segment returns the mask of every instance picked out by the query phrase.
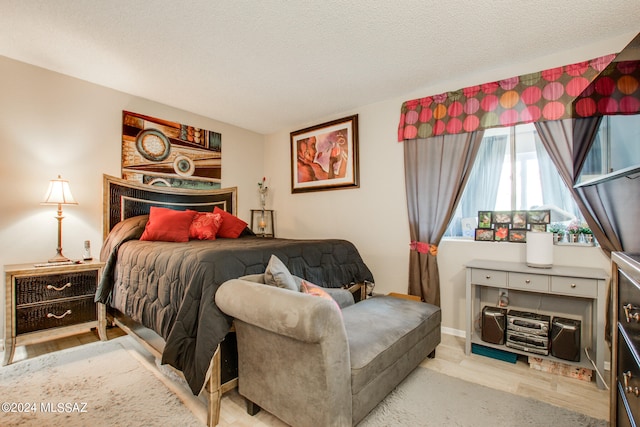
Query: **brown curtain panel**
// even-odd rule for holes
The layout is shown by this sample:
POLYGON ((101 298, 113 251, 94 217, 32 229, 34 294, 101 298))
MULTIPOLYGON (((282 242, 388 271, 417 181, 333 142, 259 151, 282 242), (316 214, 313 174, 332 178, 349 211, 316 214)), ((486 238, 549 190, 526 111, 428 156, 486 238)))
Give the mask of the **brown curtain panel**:
MULTIPOLYGON (((538 122, 535 125, 542 143, 556 166, 562 179, 569 189, 586 221, 605 253, 610 256, 611 251, 621 251, 620 232, 612 221, 612 211, 613 205, 606 193, 601 193, 601 186, 596 186, 573 188, 574 170, 574 155, 573 151, 574 129, 574 118, 556 121, 538 122)), ((579 139, 595 138, 595 129, 601 118, 593 117, 586 119, 580 119, 576 132, 579 139)))
POLYGON ((404 145, 405 176, 411 243, 408 294, 419 296, 425 302, 440 306, 440 288, 437 258, 437 248, 446 230, 449 221, 459 202, 481 143, 484 131, 439 136, 423 139, 405 140, 404 145))

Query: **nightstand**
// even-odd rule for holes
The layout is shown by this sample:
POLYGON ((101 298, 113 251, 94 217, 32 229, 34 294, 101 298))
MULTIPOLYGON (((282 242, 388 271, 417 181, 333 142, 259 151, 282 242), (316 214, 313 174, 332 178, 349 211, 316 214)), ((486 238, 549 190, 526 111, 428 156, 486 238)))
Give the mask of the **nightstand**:
MULTIPOLYGON (((16 346, 32 344, 74 334, 98 327, 97 304, 93 301, 104 263, 96 261, 89 261, 78 264, 37 267, 32 264, 5 265, 6 286, 5 329, 5 348, 3 366, 12 362, 16 346)), ((99 336, 103 341, 107 337, 99 336)))

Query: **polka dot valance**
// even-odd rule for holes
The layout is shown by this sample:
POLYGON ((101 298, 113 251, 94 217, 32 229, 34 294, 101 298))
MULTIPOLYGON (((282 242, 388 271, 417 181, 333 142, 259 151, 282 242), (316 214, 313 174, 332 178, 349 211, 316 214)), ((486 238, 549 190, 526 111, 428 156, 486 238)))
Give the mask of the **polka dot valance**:
MULTIPOLYGON (((398 141, 442 135, 470 132, 481 129, 550 120, 556 120, 573 117, 573 102, 606 67, 614 59, 615 53, 583 62, 466 88, 433 96, 403 102, 398 132, 398 141)), ((615 98, 614 91, 622 94, 638 88, 638 79, 626 70, 622 70, 625 74, 613 76, 611 80, 603 85, 605 91, 595 90, 582 101, 584 105, 576 103, 577 110, 586 116, 597 114, 599 108, 614 109, 611 99, 615 98), (599 97, 608 99, 603 101, 599 97)), ((636 95, 635 104, 629 100, 629 105, 618 102, 616 108, 639 109, 636 95)))

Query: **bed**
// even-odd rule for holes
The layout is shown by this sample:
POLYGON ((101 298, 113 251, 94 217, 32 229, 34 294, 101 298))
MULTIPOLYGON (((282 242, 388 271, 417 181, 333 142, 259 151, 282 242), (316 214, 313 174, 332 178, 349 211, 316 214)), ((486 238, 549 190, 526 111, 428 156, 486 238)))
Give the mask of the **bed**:
POLYGON ((182 373, 194 395, 205 394, 209 401, 208 425, 214 425, 218 422, 220 398, 225 391, 235 386, 235 379, 222 380, 221 373, 226 367, 225 361, 234 364, 233 356, 221 356, 221 343, 234 344, 228 337, 233 321, 215 306, 214 295, 219 285, 230 279, 250 274, 263 273, 272 254, 282 260, 293 274, 325 287, 339 287, 364 288, 362 284, 373 281, 373 277, 354 245, 347 241, 338 239, 304 240, 257 237, 246 227, 238 238, 221 238, 183 242, 140 241, 152 207, 212 212, 216 207, 236 217, 237 189, 205 190, 192 190, 150 186, 104 175, 104 241, 101 252, 101 260, 107 263, 95 296, 99 306, 99 326, 103 331, 109 321, 142 340, 161 360, 182 373), (140 331, 151 330, 160 338, 160 344, 150 342, 140 331))

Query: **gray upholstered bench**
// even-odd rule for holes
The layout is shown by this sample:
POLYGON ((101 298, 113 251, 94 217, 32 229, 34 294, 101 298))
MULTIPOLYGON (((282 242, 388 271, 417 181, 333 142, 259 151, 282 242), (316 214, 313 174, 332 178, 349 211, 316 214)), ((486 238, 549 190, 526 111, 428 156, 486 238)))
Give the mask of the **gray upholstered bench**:
POLYGON ((349 426, 357 424, 423 360, 434 351, 440 340, 441 313, 439 308, 429 304, 386 296, 377 296, 340 309, 328 299, 239 279, 233 279, 221 285, 216 294, 216 302, 222 311, 235 318, 238 345, 239 393, 248 400, 250 408, 258 405, 292 426, 349 426))

